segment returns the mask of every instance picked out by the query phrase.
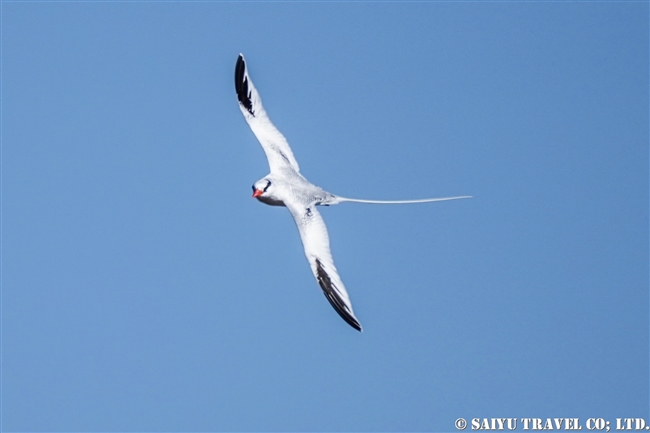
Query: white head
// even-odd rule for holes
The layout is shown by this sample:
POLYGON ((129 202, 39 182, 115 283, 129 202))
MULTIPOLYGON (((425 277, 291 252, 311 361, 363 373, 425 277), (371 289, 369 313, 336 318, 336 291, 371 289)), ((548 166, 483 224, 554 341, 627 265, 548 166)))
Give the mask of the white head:
POLYGON ((252 188, 254 192, 253 193, 252 197, 257 198, 261 197, 268 193, 270 194, 269 190, 272 184, 271 180, 266 178, 262 178, 264 179, 259 180, 253 184, 252 188))
POLYGON ((281 198, 276 195, 277 191, 272 179, 266 177, 256 182, 252 185, 253 191, 253 197, 264 203, 269 205, 280 206, 284 206, 284 203, 281 198))

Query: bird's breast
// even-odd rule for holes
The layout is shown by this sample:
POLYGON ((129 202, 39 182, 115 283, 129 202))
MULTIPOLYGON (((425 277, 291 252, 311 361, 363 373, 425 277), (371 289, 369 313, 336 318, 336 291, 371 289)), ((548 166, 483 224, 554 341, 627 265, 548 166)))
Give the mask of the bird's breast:
POLYGON ((273 198, 260 196, 256 198, 261 202, 268 205, 275 206, 285 206, 285 203, 281 200, 273 198))

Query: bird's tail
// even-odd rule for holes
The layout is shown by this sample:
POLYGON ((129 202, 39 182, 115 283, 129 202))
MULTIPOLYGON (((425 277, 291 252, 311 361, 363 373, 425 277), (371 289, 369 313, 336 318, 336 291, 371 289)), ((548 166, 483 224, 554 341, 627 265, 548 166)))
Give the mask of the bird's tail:
POLYGON ((394 200, 396 201, 388 200, 369 200, 348 198, 336 196, 329 204, 336 204, 344 202, 371 203, 369 204, 402 204, 419 203, 432 202, 454 200, 459 199, 472 198, 472 196, 460 196, 440 198, 431 198, 411 200, 394 200))

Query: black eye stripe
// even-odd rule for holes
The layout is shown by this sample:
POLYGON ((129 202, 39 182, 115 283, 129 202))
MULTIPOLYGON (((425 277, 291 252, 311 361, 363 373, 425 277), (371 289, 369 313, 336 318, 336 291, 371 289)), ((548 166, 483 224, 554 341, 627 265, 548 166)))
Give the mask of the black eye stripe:
POLYGON ((270 186, 271 184, 271 182, 270 181, 266 181, 268 182, 266 186, 263 191, 264 192, 266 192, 270 186))

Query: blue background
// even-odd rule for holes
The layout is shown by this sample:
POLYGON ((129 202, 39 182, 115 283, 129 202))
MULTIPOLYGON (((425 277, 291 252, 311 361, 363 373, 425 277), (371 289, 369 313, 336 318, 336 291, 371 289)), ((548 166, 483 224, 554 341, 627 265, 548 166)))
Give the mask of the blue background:
POLYGON ((230 430, 427 431, 453 430, 457 417, 580 417, 616 418, 648 416, 648 118, 648 2, 243 3, 3 2, 2 7, 2 428, 6 431, 208 431, 230 430), (270 117, 287 138, 306 178, 337 195, 371 199, 400 199, 472 194, 472 200, 400 206, 347 204, 321 209, 330 232, 333 256, 365 332, 357 333, 340 319, 324 298, 307 265, 295 225, 286 209, 265 206, 250 197, 252 183, 268 173, 266 158, 238 109, 233 82, 235 60, 242 51, 270 117))

